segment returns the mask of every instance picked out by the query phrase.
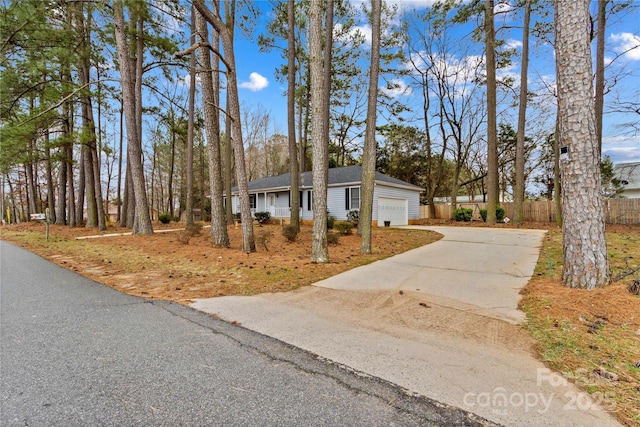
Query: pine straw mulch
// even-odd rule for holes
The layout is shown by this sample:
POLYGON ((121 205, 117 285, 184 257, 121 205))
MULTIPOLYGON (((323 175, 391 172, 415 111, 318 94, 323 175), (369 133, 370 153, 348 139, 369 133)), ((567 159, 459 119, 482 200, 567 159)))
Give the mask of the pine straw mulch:
POLYGON ((172 300, 182 303, 188 303, 195 299, 231 295, 251 295, 260 293, 290 291, 356 267, 418 247, 440 239, 441 235, 432 231, 389 228, 377 228, 373 230, 373 254, 360 255, 360 238, 356 234, 341 236, 337 244, 328 246, 330 264, 316 264, 311 262, 311 226, 303 226, 295 241, 290 243, 283 235, 280 223, 253 227, 258 251, 248 254, 241 251, 241 227, 228 226, 231 248, 217 248, 212 245, 210 230, 205 228, 191 236, 186 235, 183 224, 154 224, 154 235, 127 235, 77 240, 76 237, 124 233, 130 231, 113 226, 101 233, 81 227, 74 228, 52 225, 50 243, 44 240, 44 224, 24 223, 0 228, 2 239, 18 244, 66 268, 126 293, 147 298, 172 300), (157 231, 178 229, 172 232, 157 231))
MULTIPOLYGON (((537 341, 536 349, 540 359, 552 369, 563 373, 567 379, 574 382, 605 409, 610 411, 622 423, 629 426, 640 425, 640 296, 631 293, 630 289, 640 277, 640 271, 605 287, 589 290, 565 288, 561 283, 562 258, 561 251, 562 233, 554 227, 547 233, 534 278, 529 283, 522 291, 523 298, 519 306, 526 312, 528 319, 525 327, 537 341)), ((613 276, 632 270, 640 264, 640 226, 607 225, 607 239, 608 253, 613 276)))

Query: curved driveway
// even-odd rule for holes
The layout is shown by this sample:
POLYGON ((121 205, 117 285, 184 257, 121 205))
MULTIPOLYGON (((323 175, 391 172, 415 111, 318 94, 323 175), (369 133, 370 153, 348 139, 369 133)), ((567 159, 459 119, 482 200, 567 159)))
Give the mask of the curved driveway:
POLYGON ((535 265, 544 233, 539 230, 526 230, 458 227, 426 227, 446 236, 438 242, 352 270, 291 293, 267 294, 245 297, 234 296, 199 300, 192 307, 241 324, 247 328, 275 338, 361 372, 385 379, 426 397, 473 412, 494 422, 509 426, 620 426, 616 421, 560 375, 551 372, 526 349, 514 342, 498 340, 504 330, 515 330, 514 339, 523 335, 514 324, 525 318, 517 309, 519 291, 528 281, 535 265), (431 309, 408 314, 425 319, 417 329, 408 323, 393 322, 369 305, 379 297, 380 307, 394 304, 397 299, 403 299, 416 292, 421 306, 431 309), (477 323, 454 333, 437 322, 455 322, 466 317, 477 323), (441 310, 425 302, 452 307, 453 314, 438 319, 425 314, 441 310), (487 341, 474 339, 471 329, 486 329, 487 341), (578 409, 575 401, 584 403, 578 409), (353 306, 354 299, 362 304, 353 306))
POLYGON ((498 318, 514 323, 524 321, 524 314, 518 310, 519 292, 528 282, 535 268, 545 230, 456 227, 409 227, 430 229, 444 235, 440 241, 367 265, 349 271, 314 284, 320 287, 353 291, 364 290, 400 290, 424 293, 430 295, 432 301, 448 306, 470 310, 483 315, 498 318))

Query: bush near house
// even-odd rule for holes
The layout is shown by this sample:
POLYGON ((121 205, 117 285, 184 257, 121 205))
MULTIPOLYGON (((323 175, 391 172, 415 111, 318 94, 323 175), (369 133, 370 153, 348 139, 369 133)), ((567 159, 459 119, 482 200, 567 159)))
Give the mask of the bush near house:
POLYGON ((462 208, 462 207, 454 210, 454 219, 457 221, 462 221, 467 222, 471 221, 473 213, 473 210, 470 208, 462 208))
POLYGON ((159 214, 158 218, 160 222, 164 224, 168 224, 171 220, 171 216, 169 213, 165 212, 166 213, 159 214))
MULTIPOLYGON (((505 209, 499 206, 496 209, 496 218, 497 222, 502 222, 505 216, 505 209)), ((484 222, 486 222, 487 214, 487 209, 480 209, 480 214, 484 222)))
POLYGON ((327 214, 327 229, 333 229, 336 218, 336 217, 330 214, 327 214))
POLYGON ((348 235, 352 234, 352 230, 354 226, 353 222, 347 221, 336 221, 334 225, 334 229, 341 235, 348 235))
POLYGON ((271 216, 270 212, 255 212, 254 216, 255 218, 261 226, 269 223, 271 216))
POLYGON ((347 221, 351 222, 352 223, 356 226, 358 225, 359 221, 359 210, 350 210, 347 214, 347 221))

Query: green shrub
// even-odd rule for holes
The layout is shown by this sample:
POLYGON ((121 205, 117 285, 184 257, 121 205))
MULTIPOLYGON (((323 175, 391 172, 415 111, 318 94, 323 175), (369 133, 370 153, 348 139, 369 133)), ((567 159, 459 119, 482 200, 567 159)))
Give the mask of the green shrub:
POLYGON ((164 224, 168 224, 171 220, 171 214, 166 212, 161 214, 158 217, 159 221, 164 224))
POLYGON ((327 214, 327 229, 333 229, 336 218, 332 215, 331 214, 327 214))
POLYGON ((261 226, 269 223, 271 216, 270 212, 255 212, 254 216, 255 218, 261 226))
POLYGON ((347 214, 347 220, 357 226, 359 222, 359 210, 350 210, 347 214))
POLYGON ((327 233, 327 242, 328 244, 337 245, 339 241, 339 234, 335 233, 327 233))
MULTIPOLYGON (((505 216, 505 209, 500 206, 499 205, 496 209, 496 218, 497 222, 502 222, 505 216)), ((484 222, 486 222, 487 216, 487 209, 480 209, 480 214, 484 222)))
POLYGON ((290 242, 294 242, 296 240, 298 233, 298 229, 295 227, 291 225, 287 225, 282 228, 282 233, 285 238, 290 242))
POLYGON ((473 214, 473 210, 469 208, 462 208, 462 207, 454 210, 454 219, 457 221, 462 221, 466 222, 471 221, 473 214))
POLYGON ((347 221, 336 221, 334 225, 334 229, 341 235, 348 235, 352 234, 352 230, 354 226, 355 225, 351 222, 347 221))

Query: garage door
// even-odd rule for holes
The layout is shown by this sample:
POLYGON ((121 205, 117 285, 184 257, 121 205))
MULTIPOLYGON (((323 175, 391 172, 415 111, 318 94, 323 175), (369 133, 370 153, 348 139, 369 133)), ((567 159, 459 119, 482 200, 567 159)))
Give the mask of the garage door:
POLYGON ((378 225, 383 228, 385 221, 390 221, 390 225, 408 225, 408 203, 407 199, 402 199, 379 197, 378 200, 378 225))

